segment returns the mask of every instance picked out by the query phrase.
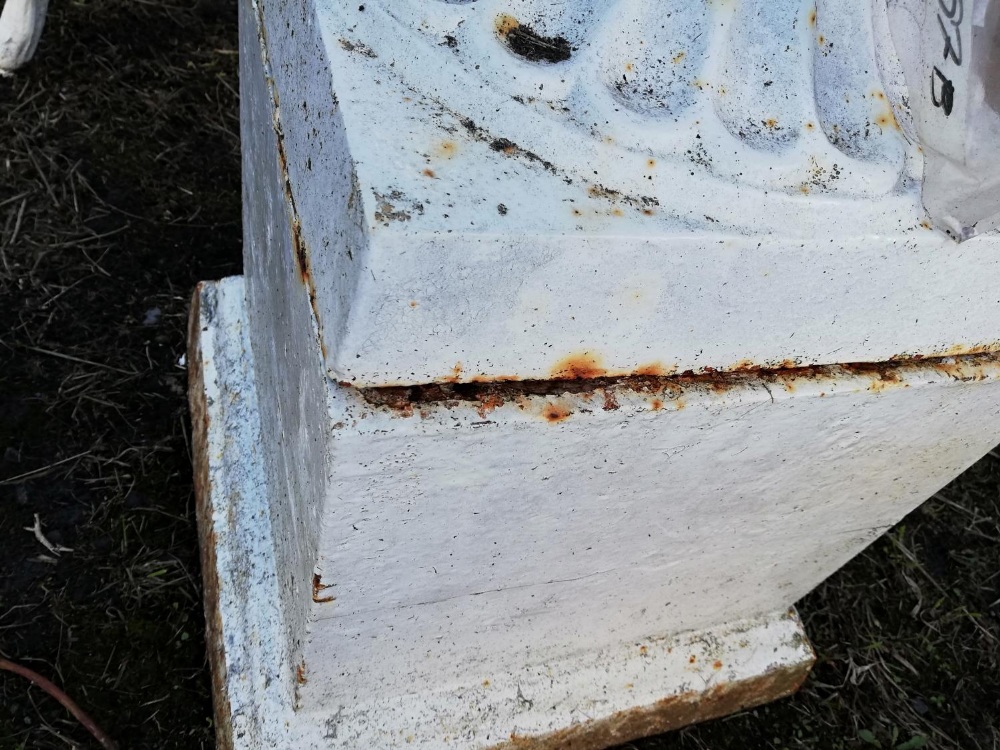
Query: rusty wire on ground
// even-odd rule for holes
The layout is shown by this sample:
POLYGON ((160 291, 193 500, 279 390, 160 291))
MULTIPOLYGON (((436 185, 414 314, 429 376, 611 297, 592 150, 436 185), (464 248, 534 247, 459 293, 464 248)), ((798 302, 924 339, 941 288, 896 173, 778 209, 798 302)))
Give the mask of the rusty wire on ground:
POLYGON ((23 677, 39 687, 66 708, 98 741, 107 750, 117 750, 117 745, 90 717, 81 707, 77 704, 60 688, 45 677, 30 669, 0 657, 0 670, 10 671, 23 677))

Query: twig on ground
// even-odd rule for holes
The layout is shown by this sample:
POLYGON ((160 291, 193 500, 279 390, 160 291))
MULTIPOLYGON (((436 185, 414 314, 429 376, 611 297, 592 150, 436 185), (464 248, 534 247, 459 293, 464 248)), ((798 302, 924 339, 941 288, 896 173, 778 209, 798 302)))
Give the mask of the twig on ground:
POLYGON ((25 479, 38 477, 56 467, 87 455, 92 451, 88 450, 68 457, 39 468, 15 476, 0 480, 0 486, 19 482, 25 479))
POLYGON ((73 552, 72 548, 65 547, 60 545, 56 545, 49 541, 44 535, 42 531, 39 514, 34 514, 34 524, 30 527, 23 527, 28 531, 32 531, 38 541, 52 553, 57 556, 63 552, 73 552))

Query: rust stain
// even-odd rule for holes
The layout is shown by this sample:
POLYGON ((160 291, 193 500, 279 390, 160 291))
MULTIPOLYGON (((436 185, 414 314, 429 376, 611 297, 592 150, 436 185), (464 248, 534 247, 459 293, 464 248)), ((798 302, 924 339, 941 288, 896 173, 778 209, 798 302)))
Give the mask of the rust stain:
POLYGON ((306 666, 304 660, 296 667, 296 682, 300 685, 304 685, 307 681, 306 670, 306 666))
POLYGON ((516 30, 520 25, 516 18, 507 14, 500 14, 495 20, 495 31, 502 37, 506 37, 512 31, 516 30))
POLYGON ((643 645, 644 646, 640 646, 639 651, 640 655, 645 656, 649 655, 648 654, 648 650, 647 646, 643 645))
POLYGON ((869 390, 876 393, 882 392, 894 386, 902 384, 905 386, 899 372, 895 370, 886 369, 877 372, 871 381, 871 385, 869 386, 869 390))
POLYGON ((610 389, 605 389, 604 394, 603 409, 606 411, 618 410, 620 407, 614 391, 610 389))
POLYGON ((480 418, 485 419, 490 412, 504 405, 505 401, 501 395, 497 394, 488 394, 483 397, 480 404, 477 409, 480 418))
POLYGON ((448 376, 444 378, 444 382, 452 383, 456 383, 460 380, 463 370, 462 362, 456 362, 448 376))
POLYGON ((485 679, 482 683, 483 687, 489 687, 491 683, 489 679, 485 679))
POLYGON ((810 121, 805 123, 805 129, 810 132, 815 130, 815 125, 814 123, 810 121))
POLYGON ((889 108, 875 116, 875 123, 883 130, 888 128, 901 129, 891 108, 889 108))
POLYGON ((671 59, 672 64, 677 64, 681 63, 686 56, 686 51, 682 51, 675 54, 671 59))
POLYGON ((773 117, 764 120, 763 123, 766 127, 773 130, 778 127, 778 120, 773 117))
POLYGON ((435 149, 436 156, 446 159, 450 159, 455 156, 458 150, 458 147, 454 140, 444 140, 437 145, 435 149))
POLYGON ((642 366, 637 369, 634 374, 642 376, 665 377, 675 374, 678 371, 676 365, 669 368, 665 367, 659 362, 654 362, 642 366))
POLYGON ((291 215, 290 228, 293 260, 299 280, 306 288, 310 306, 317 328, 317 338, 324 360, 328 357, 324 340, 322 320, 317 303, 317 293, 311 269, 310 253, 303 237, 301 224, 288 169, 288 162, 284 144, 284 138, 279 124, 275 126, 277 152, 284 191, 291 215))
POLYGON ((741 372, 745 373, 750 372, 759 372, 762 368, 749 359, 744 359, 737 362, 726 370, 733 372, 741 372))
POLYGON ((656 160, 652 158, 648 158, 646 162, 646 164, 647 168, 651 169, 655 168, 656 164, 656 160))
POLYGON ((826 42, 825 37, 823 34, 819 35, 817 40, 820 47, 825 46, 826 42))
POLYGON ((410 301, 409 305, 411 308, 415 308, 418 307, 418 302, 414 300, 410 301))
POLYGON ((563 380, 588 379, 601 377, 606 374, 600 357, 589 352, 584 352, 577 354, 571 355, 556 363, 550 371, 550 378, 556 380, 563 380))
POLYGON ((630 73, 634 71, 634 65, 631 61, 625 65, 625 72, 630 73))
POLYGON ((749 679, 732 682, 724 682, 704 691, 695 690, 664 698, 652 704, 623 711, 602 719, 584 721, 556 732, 535 736, 511 734, 508 739, 493 746, 490 750, 600 750, 644 737, 652 736, 770 702, 794 693, 804 681, 813 665, 811 661, 792 666, 774 669, 764 674, 749 679))
MULTIPOLYGON (((980 380, 995 374, 1000 366, 1000 345, 1000 341, 986 344, 956 346, 934 357, 899 355, 886 362, 803 366, 791 359, 761 364, 742 359, 723 372, 707 366, 697 373, 690 370, 677 374, 676 367, 667 370, 657 363, 645 366, 637 372, 623 374, 607 371, 598 356, 585 352, 563 359, 553 367, 550 380, 519 380, 511 376, 489 377, 477 375, 459 383, 459 369, 455 369, 445 382, 359 389, 365 400, 374 406, 388 408, 402 416, 412 416, 415 405, 443 404, 449 408, 464 402, 472 402, 485 414, 503 403, 514 402, 523 410, 533 408, 531 398, 570 395, 585 399, 597 393, 607 405, 617 404, 621 393, 648 394, 653 410, 660 410, 670 402, 677 411, 686 408, 688 392, 707 392, 722 395, 733 389, 772 384, 793 392, 801 383, 823 384, 856 377, 865 380, 870 391, 881 392, 894 387, 908 387, 908 374, 935 371, 963 381, 980 380)), ((549 421, 559 421, 570 414, 565 404, 553 411, 548 402, 543 411, 549 421)))
POLYGON ((724 663, 720 660, 716 660, 713 664, 713 669, 717 671, 722 669, 724 663))
POLYGON ((333 584, 325 585, 322 582, 321 577, 318 573, 313 575, 312 582, 312 600, 316 603, 326 603, 334 601, 337 598, 333 596, 325 596, 321 595, 323 591, 333 587, 333 584))
POLYGON ((688 664, 692 664, 696 663, 697 659, 696 655, 691 655, 688 660, 688 664))
POLYGON ((542 415, 549 423, 555 423, 563 421, 571 415, 571 411, 565 405, 554 403, 547 403, 542 411, 542 415))
POLYGON ((817 10, 814 6, 810 12, 808 16, 808 22, 809 26, 815 28, 817 21, 817 10))
POLYGON ((434 170, 433 170, 429 168, 425 168, 422 172, 423 175, 429 178, 436 178, 436 174, 435 174, 434 170))
POLYGON ((611 209, 610 214, 616 217, 620 217, 624 216, 624 212, 619 208, 616 207, 611 209))
POLYGON ((655 212, 651 209, 645 208, 641 210, 641 213, 646 216, 653 216, 655 212))

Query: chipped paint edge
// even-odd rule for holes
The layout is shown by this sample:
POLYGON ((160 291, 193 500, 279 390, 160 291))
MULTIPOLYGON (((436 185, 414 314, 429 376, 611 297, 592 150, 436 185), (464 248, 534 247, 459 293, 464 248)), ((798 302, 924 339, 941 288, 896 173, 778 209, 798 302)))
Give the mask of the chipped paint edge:
MULTIPOLYGON (((533 721, 498 742, 496 727, 482 725, 463 738, 441 734, 442 718, 458 720, 469 686, 431 686, 419 695, 387 699, 379 705, 359 706, 342 713, 348 731, 352 713, 360 719, 354 728, 363 731, 372 710, 383 717, 376 732, 351 739, 363 744, 330 743, 328 711, 296 712, 293 708, 294 685, 289 685, 290 658, 280 647, 282 624, 277 602, 275 561, 261 463, 255 456, 261 444, 251 350, 246 339, 245 291, 242 276, 200 284, 194 293, 189 320, 189 400, 192 418, 197 516, 203 575, 208 647, 218 746, 223 750, 252 750, 275 747, 414 747, 411 729, 425 727, 414 746, 429 748, 492 748, 496 750, 544 750, 569 746, 595 750, 644 736, 660 733, 781 698, 797 690, 816 659, 794 610, 710 629, 580 654, 553 668, 569 673, 594 671, 610 690, 607 714, 582 721, 565 709, 544 716, 548 730, 533 721), (749 654, 745 661, 734 659, 724 674, 703 658, 696 667, 679 672, 666 666, 675 646, 724 642, 749 654), (653 667, 657 676, 636 692, 626 682, 653 667), (752 655, 760 649, 776 655, 765 667, 753 663, 752 655)), ((524 675, 497 676, 497 692, 482 699, 503 708, 527 683, 524 675)))
POLYGON ((251 351, 246 337, 244 277, 240 276, 199 284, 193 294, 188 323, 188 348, 189 404, 192 423, 194 479, 206 625, 206 648, 210 665, 217 747, 221 750, 254 750, 281 745, 294 688, 288 679, 287 656, 282 650, 283 623, 278 605, 275 564, 263 469, 256 457, 260 443, 260 428, 251 351))
POLYGON ((230 718, 231 711, 224 679, 226 672, 226 659, 218 594, 220 584, 217 563, 215 535, 212 520, 212 496, 210 476, 209 433, 211 422, 207 400, 202 341, 202 310, 201 299, 207 285, 200 283, 193 294, 188 321, 188 345, 187 354, 189 387, 188 398, 192 430, 193 471, 206 629, 206 649, 211 671, 213 706, 217 745, 220 750, 230 750, 233 746, 230 718))

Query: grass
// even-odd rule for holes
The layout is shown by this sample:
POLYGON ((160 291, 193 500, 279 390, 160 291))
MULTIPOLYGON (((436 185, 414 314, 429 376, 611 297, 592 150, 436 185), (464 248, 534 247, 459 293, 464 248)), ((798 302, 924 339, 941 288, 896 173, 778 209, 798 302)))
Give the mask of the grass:
MULTIPOLYGON (((235 3, 224 0, 66 0, 54 3, 37 61, 17 77, 0 81, 0 349, 0 654, 53 678, 125 748, 197 748, 214 746, 192 496, 185 371, 180 366, 189 296, 196 281, 240 272, 241 249, 235 3), (37 513, 47 540, 72 551, 50 552, 29 530, 37 513)), ((989 455, 799 604, 820 660, 800 694, 778 703, 626 747, 653 750, 668 748, 998 748, 1000 701, 1000 458, 989 455)), ((93 742, 59 705, 18 677, 0 672, 0 748, 93 747, 93 742)))

